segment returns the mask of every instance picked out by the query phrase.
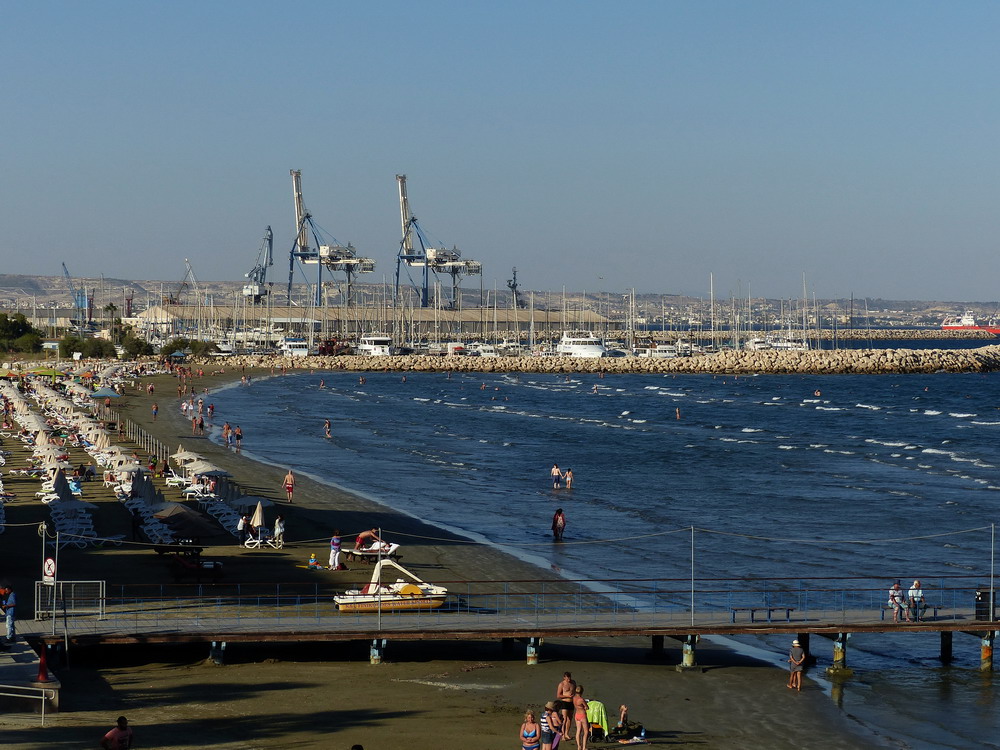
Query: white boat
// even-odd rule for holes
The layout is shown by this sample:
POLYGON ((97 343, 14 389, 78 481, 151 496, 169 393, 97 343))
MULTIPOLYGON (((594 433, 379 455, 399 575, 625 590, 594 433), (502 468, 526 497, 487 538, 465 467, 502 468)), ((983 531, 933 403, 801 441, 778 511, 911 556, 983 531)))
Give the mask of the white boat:
POLYGON ((362 336, 357 347, 357 354, 364 356, 388 356, 392 354, 392 340, 390 336, 381 334, 370 334, 372 335, 362 336))
POLYGON ((297 357, 303 357, 309 355, 309 348, 307 340, 302 337, 285 336, 278 342, 278 353, 284 356, 297 357))
POLYGON ((777 337, 768 339, 771 348, 778 351, 809 351, 809 344, 805 341, 801 339, 795 339, 783 337, 777 337))
POLYGON ((417 609, 434 609, 443 605, 448 593, 445 587, 426 583, 394 561, 383 559, 375 564, 370 582, 361 589, 348 590, 343 595, 335 596, 334 601, 339 611, 356 612, 395 611, 417 609), (384 571, 391 568, 401 573, 408 578, 399 578, 393 583, 383 583, 381 579, 384 571))
POLYGON ((469 345, 468 353, 474 355, 485 357, 497 357, 501 355, 495 346, 491 344, 479 342, 475 342, 469 345))
POLYGON ((607 356, 607 350, 602 341, 590 331, 564 331, 563 335, 556 348, 556 355, 562 356, 594 358, 607 356))

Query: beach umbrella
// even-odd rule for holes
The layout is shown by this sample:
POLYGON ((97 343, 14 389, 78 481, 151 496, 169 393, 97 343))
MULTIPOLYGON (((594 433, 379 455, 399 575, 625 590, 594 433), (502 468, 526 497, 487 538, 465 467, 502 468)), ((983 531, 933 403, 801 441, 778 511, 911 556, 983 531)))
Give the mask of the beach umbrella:
POLYGON ((32 375, 36 375, 56 377, 64 374, 62 371, 51 368, 38 367, 28 371, 24 374, 32 375))
POLYGON ((182 535, 193 536, 214 536, 220 533, 220 528, 194 509, 179 503, 165 503, 154 512, 154 516, 168 524, 172 530, 182 535))
POLYGON ((121 396, 111 388, 105 387, 97 390, 88 395, 92 398, 120 398, 121 396))
POLYGON ((171 458, 176 459, 181 462, 186 461, 204 460, 200 454, 190 451, 181 450, 181 451, 171 455, 171 458))
POLYGON ((230 473, 222 469, 217 468, 212 470, 202 471, 198 471, 197 474, 201 476, 212 477, 227 477, 232 475, 230 473))
POLYGON ((193 474, 205 474, 209 472, 221 471, 223 474, 215 476, 228 475, 228 472, 226 472, 216 465, 202 459, 193 461, 185 465, 183 468, 193 474))
POLYGON ((256 508, 250 522, 254 527, 259 528, 265 525, 263 509, 263 505, 261 501, 258 501, 256 508))

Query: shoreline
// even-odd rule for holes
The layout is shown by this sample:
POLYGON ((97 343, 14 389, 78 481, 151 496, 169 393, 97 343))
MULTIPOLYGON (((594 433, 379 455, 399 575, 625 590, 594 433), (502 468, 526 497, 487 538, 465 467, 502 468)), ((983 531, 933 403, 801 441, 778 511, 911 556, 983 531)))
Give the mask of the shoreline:
MULTIPOLYGON (((230 648, 225 667, 216 667, 201 653, 180 647, 141 655, 127 649, 79 653, 64 678, 64 713, 54 716, 46 729, 17 727, 0 719, 8 747, 28 749, 44 743, 90 744, 81 740, 80 726, 104 726, 120 713, 128 715, 141 745, 168 748, 190 747, 191 732, 205 733, 203 721, 213 721, 205 736, 218 749, 263 747, 329 748, 360 743, 371 749, 405 744, 413 750, 440 748, 440 737, 454 735, 457 726, 471 726, 482 748, 510 747, 525 707, 541 708, 565 669, 587 686, 587 695, 604 700, 610 716, 622 701, 631 706, 631 717, 645 725, 652 744, 707 748, 806 748, 819 736, 834 750, 877 746, 881 739, 835 705, 814 680, 807 679, 802 695, 785 689, 786 672, 769 663, 707 640, 697 650, 704 674, 678 673, 671 667, 680 661, 680 641, 667 641, 666 663, 649 662, 647 638, 580 638, 545 641, 537 667, 526 666, 523 644, 504 654, 499 642, 391 644, 382 666, 368 666, 367 644, 327 644, 312 652, 281 645, 230 648)), ((287 511, 286 550, 259 555, 238 549, 233 539, 221 545, 206 544, 206 556, 226 555, 226 569, 247 580, 315 580, 316 572, 297 568, 313 550, 322 560, 333 522, 346 532, 379 525, 389 534, 414 534, 404 545, 404 566, 436 569, 434 577, 521 581, 566 579, 496 548, 468 542, 464 537, 360 495, 300 476, 293 506, 278 501, 267 516, 287 511)), ((179 443, 227 469, 246 491, 279 499, 285 469, 233 452, 202 437, 191 437, 178 408, 175 377, 161 375, 141 380, 155 383, 156 394, 130 389, 122 412, 174 452, 179 443), (161 406, 154 425, 149 408, 154 400, 161 406)), ((240 372, 227 367, 227 373, 195 379, 195 388, 213 390, 239 382, 240 372)), ((117 551, 104 549, 74 555, 83 562, 115 561, 117 551)), ((108 576, 143 580, 149 569, 117 566, 108 576)), ((359 579, 356 571, 318 573, 336 584, 359 579)), ((248 435, 244 444, 250 450, 262 436, 248 435)), ((216 413, 215 424, 239 416, 216 413)), ((268 370, 250 371, 261 378, 268 370)))

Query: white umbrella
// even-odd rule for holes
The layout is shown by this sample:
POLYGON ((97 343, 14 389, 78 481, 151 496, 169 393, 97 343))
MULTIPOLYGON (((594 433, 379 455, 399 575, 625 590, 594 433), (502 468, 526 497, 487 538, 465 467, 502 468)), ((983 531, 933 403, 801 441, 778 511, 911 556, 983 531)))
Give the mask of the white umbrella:
POLYGON ((255 511, 251 519, 251 525, 257 528, 265 526, 262 501, 258 501, 255 511))

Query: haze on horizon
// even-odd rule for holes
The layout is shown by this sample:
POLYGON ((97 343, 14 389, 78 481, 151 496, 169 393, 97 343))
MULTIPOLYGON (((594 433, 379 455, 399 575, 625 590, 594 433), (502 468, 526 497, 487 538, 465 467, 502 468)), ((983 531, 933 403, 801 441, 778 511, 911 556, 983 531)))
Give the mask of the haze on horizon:
POLYGON ((238 280, 253 266, 265 225, 275 230, 274 282, 285 284, 295 225, 289 169, 301 169, 305 204, 324 231, 379 263, 366 282, 393 278, 400 234, 395 174, 406 173, 412 210, 433 239, 484 265, 484 286, 503 285, 516 265, 523 289, 619 290, 707 296, 711 272, 717 295, 800 296, 803 273, 816 296, 969 301, 998 299, 1000 160, 1000 101, 995 94, 1000 6, 988 2, 934 3, 666 2, 348 3, 96 2, 6 3, 1 255, 6 274, 58 275, 64 261, 74 276, 180 280, 189 257, 200 280, 238 280))

